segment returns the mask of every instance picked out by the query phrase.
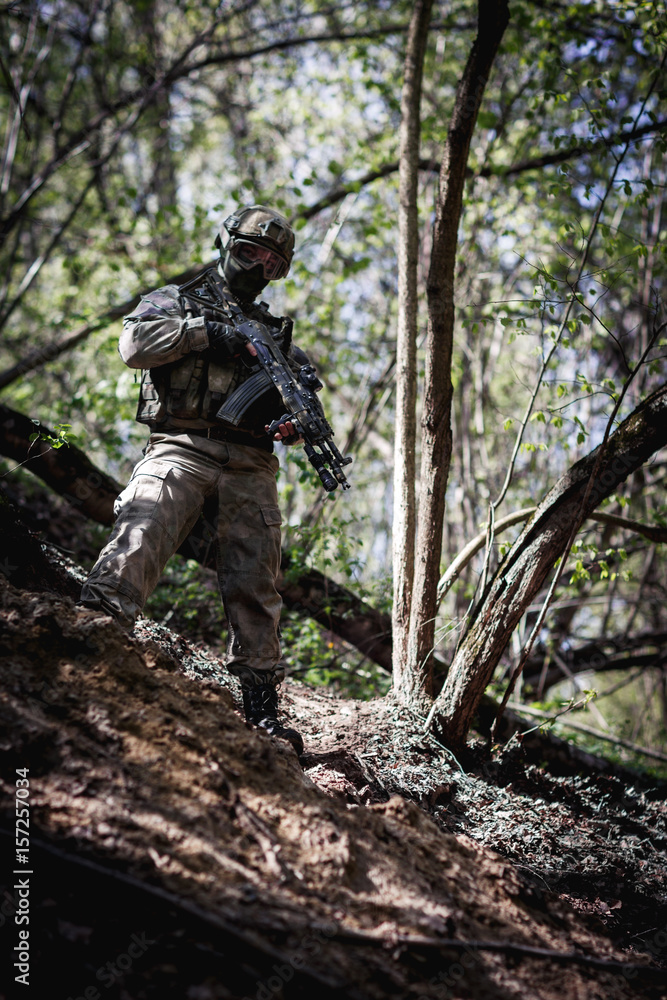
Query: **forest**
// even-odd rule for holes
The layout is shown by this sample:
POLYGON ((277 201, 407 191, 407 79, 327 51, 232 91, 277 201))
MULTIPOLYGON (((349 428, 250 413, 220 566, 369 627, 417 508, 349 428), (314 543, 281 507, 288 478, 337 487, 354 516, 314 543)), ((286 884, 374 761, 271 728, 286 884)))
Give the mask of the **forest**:
POLYGON ((0 5, 0 592, 3 890, 0 921, 5 969, 0 997, 235 998, 663 998, 667 947, 667 609, 665 575, 667 444, 666 178, 667 4, 653 0, 199 0, 4 0, 0 5), (269 205, 290 220, 297 244, 290 275, 265 289, 272 313, 294 317, 294 340, 313 360, 351 488, 326 493, 300 447, 279 448, 284 714, 305 735, 303 756, 242 724, 238 683, 223 668, 228 633, 204 518, 173 557, 132 633, 75 608, 82 582, 109 535, 115 501, 146 446, 146 427, 136 422, 139 378, 118 356, 121 322, 153 288, 185 282, 218 258, 214 237, 230 211, 251 204, 269 205), (22 890, 15 885, 20 809, 30 812, 31 921, 21 922, 22 890))

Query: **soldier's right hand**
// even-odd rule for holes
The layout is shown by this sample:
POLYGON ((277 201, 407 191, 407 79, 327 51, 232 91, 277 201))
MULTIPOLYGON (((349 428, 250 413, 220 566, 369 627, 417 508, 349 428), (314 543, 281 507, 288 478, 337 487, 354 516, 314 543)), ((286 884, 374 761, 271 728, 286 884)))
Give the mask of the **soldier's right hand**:
POLYGON ((205 319, 205 324, 210 346, 223 361, 239 355, 243 348, 249 346, 247 342, 236 330, 233 326, 214 320, 205 319))

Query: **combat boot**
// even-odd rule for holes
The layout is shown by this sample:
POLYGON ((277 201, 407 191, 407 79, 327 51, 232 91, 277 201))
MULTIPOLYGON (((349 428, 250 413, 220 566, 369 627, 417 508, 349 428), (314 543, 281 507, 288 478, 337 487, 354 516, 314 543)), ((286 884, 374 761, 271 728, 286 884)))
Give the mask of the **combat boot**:
POLYGON ((244 710, 247 722, 252 725, 263 729, 271 735, 288 741, 293 747, 299 756, 303 753, 304 746, 302 737, 296 730, 284 727, 278 720, 277 716, 278 704, 278 696, 277 687, 272 683, 259 683, 242 689, 244 710))
POLYGON ((109 619, 116 621, 125 631, 130 632, 134 627, 135 622, 123 616, 118 609, 108 602, 102 599, 98 600, 80 600, 74 604, 75 609, 96 612, 101 616, 100 620, 109 619))

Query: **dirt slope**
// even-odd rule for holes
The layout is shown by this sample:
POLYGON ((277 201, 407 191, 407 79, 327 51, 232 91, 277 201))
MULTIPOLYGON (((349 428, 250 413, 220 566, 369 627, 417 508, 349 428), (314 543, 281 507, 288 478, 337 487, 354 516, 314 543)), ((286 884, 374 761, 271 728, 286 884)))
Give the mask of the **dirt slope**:
MULTIPOLYGON (((300 764, 290 747, 247 729, 235 707, 239 695, 215 658, 148 622, 128 637, 117 624, 54 594, 16 590, 0 575, 2 774, 3 877, 8 888, 2 943, 17 941, 11 913, 15 768, 29 768, 31 816, 30 991, 4 974, 5 996, 210 1000, 214 998, 380 997, 535 998, 562 1000, 667 997, 659 966, 667 940, 646 934, 642 948, 620 950, 618 933, 545 888, 559 878, 558 846, 532 879, 471 834, 521 856, 516 830, 517 814, 523 814, 525 850, 530 851, 530 824, 521 796, 534 802, 533 832, 569 807, 561 788, 560 803, 539 802, 529 785, 513 793, 505 763, 488 776, 464 774, 443 749, 424 738, 390 703, 351 704, 287 683, 285 706, 306 737, 307 753, 300 764)), ((650 857, 646 888, 632 886, 637 914, 651 906, 663 923, 665 865, 650 857)), ((643 807, 664 847, 664 804, 644 795, 643 807)), ((620 894, 609 900, 589 900, 590 908, 613 916, 620 894)))

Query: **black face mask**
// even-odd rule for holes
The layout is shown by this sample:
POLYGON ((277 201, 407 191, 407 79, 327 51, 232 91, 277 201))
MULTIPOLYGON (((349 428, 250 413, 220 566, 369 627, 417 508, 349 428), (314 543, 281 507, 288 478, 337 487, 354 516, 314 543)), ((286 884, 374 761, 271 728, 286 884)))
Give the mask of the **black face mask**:
POLYGON ((262 263, 260 263, 248 269, 244 269, 227 253, 223 256, 222 271, 231 292, 239 298, 245 301, 251 301, 267 286, 268 281, 264 276, 262 263))

